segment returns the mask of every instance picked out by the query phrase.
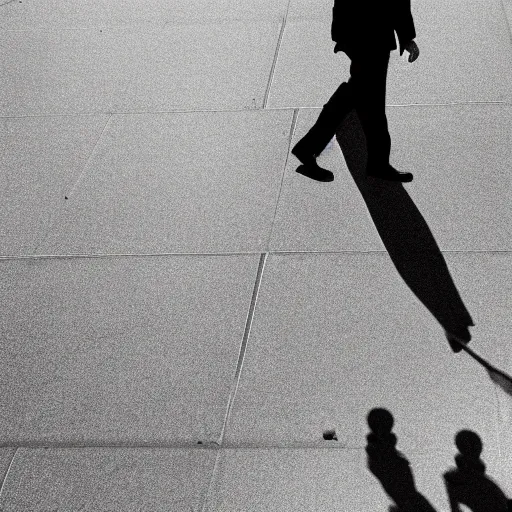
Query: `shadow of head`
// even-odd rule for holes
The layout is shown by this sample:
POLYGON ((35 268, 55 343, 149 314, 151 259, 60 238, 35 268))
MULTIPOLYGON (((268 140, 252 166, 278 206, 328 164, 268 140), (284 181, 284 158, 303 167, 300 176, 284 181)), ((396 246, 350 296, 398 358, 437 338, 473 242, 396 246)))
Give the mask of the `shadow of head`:
POLYGON ((481 459, 483 444, 478 434, 470 430, 460 430, 455 437, 455 444, 459 452, 455 457, 456 468, 450 470, 443 475, 452 510, 460 510, 459 504, 467 507, 473 512, 509 512, 512 508, 511 502, 500 488, 486 473, 486 465, 481 459))
POLYGON ((367 418, 367 422, 369 427, 372 432, 377 433, 377 432, 384 433, 390 433, 393 427, 394 423, 394 419, 391 413, 387 409, 381 408, 374 408, 368 413, 367 418))

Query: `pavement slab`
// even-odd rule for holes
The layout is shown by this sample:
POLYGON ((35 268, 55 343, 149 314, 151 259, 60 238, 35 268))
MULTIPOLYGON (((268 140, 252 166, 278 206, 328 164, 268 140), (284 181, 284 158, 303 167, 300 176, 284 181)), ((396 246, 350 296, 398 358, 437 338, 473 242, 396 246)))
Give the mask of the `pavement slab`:
MULTIPOLYGON (((364 512, 371 510, 387 510, 392 503, 380 483, 368 470, 365 449, 342 449, 330 446, 326 448, 295 449, 287 448, 259 449, 221 449, 220 459, 206 508, 208 512, 223 512, 239 510, 250 510, 256 512, 270 510, 284 512, 300 510, 334 512, 345 510, 364 512)), ((453 454, 433 451, 420 453, 406 451, 402 454, 408 459, 417 490, 439 512, 451 512, 442 474, 454 467, 453 455, 458 451, 454 448, 453 454)), ((483 459, 487 465, 488 476, 493 477, 497 467, 496 458, 486 452, 484 446, 483 459)), ((397 425, 398 447, 401 452, 399 427, 397 425)), ((334 441, 324 441, 324 443, 337 443, 334 441)))
POLYGON ((329 25, 332 20, 332 12, 334 1, 332 0, 317 0, 314 2, 307 0, 290 0, 287 15, 287 22, 292 21, 308 19, 311 20, 317 20, 321 19, 329 25))
POLYGON ((100 510, 104 512, 124 511, 129 512, 184 512, 199 511, 206 493, 216 456, 216 450, 192 449, 152 449, 148 448, 128 449, 82 448, 78 449, 62 448, 19 448, 0 496, 0 508, 6 512, 36 512, 59 510, 91 512, 100 510))
POLYGON ((0 98, 0 116, 48 115, 109 113, 119 108, 119 104, 127 93, 150 49, 155 35, 161 28, 142 29, 118 27, 88 28, 55 30, 46 28, 22 30, 0 30, 1 67, 10 71, 5 77, 0 98))
POLYGON ((156 0, 152 2, 142 2, 134 0, 124 0, 120 2, 110 2, 106 0, 90 0, 86 3, 76 0, 47 0, 43 2, 36 0, 25 0, 6 3, 1 8, 0 29, 7 30, 21 30, 37 28, 55 29, 70 28, 92 28, 122 25, 128 25, 163 26, 165 15, 168 11, 168 3, 164 0, 156 0))
POLYGON ((288 150, 293 112, 282 110, 267 111, 151 114, 113 116, 94 152, 80 181, 67 191, 68 200, 61 199, 53 224, 33 254, 168 253, 173 252, 203 253, 263 251, 267 248, 288 150))
MULTIPOLYGON (((407 450, 451 450, 454 435, 459 429, 470 428, 486 438, 490 450, 498 451, 498 403, 494 386, 482 368, 466 354, 452 354, 441 327, 401 279, 386 253, 346 253, 334 254, 270 255, 266 264, 245 354, 242 371, 223 446, 317 446, 326 430, 335 428, 341 447, 360 448, 365 434, 365 418, 370 409, 381 406, 389 409, 401 426, 402 446, 407 450)), ((474 320, 472 348, 503 371, 508 355, 507 340, 512 328, 509 317, 510 303, 509 284, 505 285, 512 261, 508 254, 446 253, 445 257, 460 294, 474 320)))
POLYGON ((222 449, 220 460, 206 508, 207 512, 225 512, 239 510, 250 510, 254 512, 273 510, 277 512, 321 510, 327 512, 338 512, 344 510, 360 512, 377 509, 383 510, 389 501, 377 482, 365 467, 365 450, 315 449, 281 449, 222 449))
POLYGON ((134 111, 159 111, 201 109, 215 110, 236 108, 254 109, 262 107, 273 63, 280 30, 280 22, 240 22, 224 21, 216 23, 175 24, 162 27, 106 27, 51 30, 46 28, 25 30, 0 30, 1 67, 12 70, 6 77, 0 100, 0 115, 7 116, 62 114, 104 113, 134 111))
POLYGON ((71 189, 84 170, 87 162, 108 121, 109 115, 93 115, 91 116, 57 116, 6 118, 0 119, 0 138, 2 150, 0 156, 0 178, 4 184, 0 189, 0 256, 10 256, 29 254, 36 248, 51 225, 55 211, 59 208, 67 190, 71 189))
POLYGON ((139 66, 137 76, 131 81, 129 94, 120 99, 118 108, 120 112, 139 111, 143 112, 152 111, 245 109, 257 109, 263 107, 282 23, 281 21, 227 21, 205 23, 169 23, 159 32, 154 31, 147 41, 149 48, 139 66))
POLYGON ((10 446, 71 445, 190 445, 217 441, 221 433, 258 267, 259 255, 192 257, 51 258, 0 260, 0 295, 3 308, 0 339, 1 385, 0 445, 10 446))

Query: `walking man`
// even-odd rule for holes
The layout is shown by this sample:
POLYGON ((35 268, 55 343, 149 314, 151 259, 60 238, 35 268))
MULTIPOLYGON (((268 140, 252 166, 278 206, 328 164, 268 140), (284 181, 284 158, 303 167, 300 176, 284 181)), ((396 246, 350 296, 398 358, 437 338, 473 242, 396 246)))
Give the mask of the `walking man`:
POLYGON ((389 163, 391 143, 385 111, 386 78, 390 51, 397 49, 394 33, 396 31, 400 46, 400 56, 406 49, 409 53, 409 62, 414 62, 419 54, 419 49, 413 40, 416 36, 409 0, 335 0, 333 10, 333 19, 331 29, 331 38, 336 44, 333 52, 343 51, 351 60, 349 81, 341 84, 323 108, 315 124, 305 136, 295 145, 291 152, 319 181, 332 181, 334 175, 329 171, 318 166, 316 159, 334 136, 338 127, 349 112, 355 107, 366 137, 368 158, 366 175, 391 181, 410 182, 413 178, 412 173, 396 171, 389 163))

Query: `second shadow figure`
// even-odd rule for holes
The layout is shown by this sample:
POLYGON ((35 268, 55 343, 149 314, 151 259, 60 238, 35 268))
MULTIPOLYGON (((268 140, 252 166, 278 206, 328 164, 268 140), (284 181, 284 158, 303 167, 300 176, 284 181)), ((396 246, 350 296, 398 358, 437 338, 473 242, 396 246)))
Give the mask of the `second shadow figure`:
POLYGON ((367 436, 367 467, 380 482, 384 490, 396 504, 389 507, 389 512, 437 512, 426 498, 416 490, 413 473, 408 460, 396 449, 397 437, 392 431, 394 420, 392 415, 387 409, 375 408, 370 411, 367 417, 367 422, 371 431, 367 436))
POLYGON ((316 159, 334 136, 337 128, 352 109, 356 109, 366 137, 368 160, 366 171, 367 175, 391 181, 410 182, 413 178, 412 173, 402 173, 393 168, 389 162, 391 143, 385 110, 386 82, 390 51, 397 48, 394 34, 396 30, 400 45, 400 56, 406 49, 409 53, 409 62, 414 62, 419 54, 419 49, 413 40, 416 36, 409 0, 335 0, 331 30, 332 40, 336 42, 334 52, 343 51, 351 60, 349 81, 341 84, 323 108, 315 124, 309 131, 294 147, 291 152, 303 165, 296 170, 318 181, 333 181, 333 173, 318 166, 316 159))
POLYGON ((475 432, 468 430, 462 430, 455 436, 455 443, 460 453, 455 456, 456 467, 443 474, 452 512, 461 512, 460 503, 466 506, 473 512, 512 512, 512 500, 509 500, 500 488, 486 473, 486 466, 480 457, 483 447, 481 439, 475 432))

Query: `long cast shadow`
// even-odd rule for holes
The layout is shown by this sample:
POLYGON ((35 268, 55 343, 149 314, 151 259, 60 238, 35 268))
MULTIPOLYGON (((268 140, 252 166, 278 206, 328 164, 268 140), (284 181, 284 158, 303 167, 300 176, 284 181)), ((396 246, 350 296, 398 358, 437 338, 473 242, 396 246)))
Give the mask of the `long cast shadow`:
MULTIPOLYGON (((365 134, 354 109, 346 117, 337 130, 336 137, 341 148, 348 168, 365 202, 379 234, 395 267, 407 285, 447 332, 458 335, 463 339, 468 332, 467 327, 475 325, 454 283, 442 254, 425 220, 401 183, 381 180, 365 176, 367 156, 365 134)), ((484 367, 493 382, 512 397, 512 377, 498 369, 467 347, 462 348, 484 367)), ((452 348, 456 342, 449 342, 452 348)))
POLYGON ((385 181, 365 176, 365 171, 367 158, 365 136, 356 113, 352 110, 338 128, 336 136, 346 161, 349 170, 366 204, 378 232, 396 269, 412 291, 438 321, 445 330, 455 334, 466 331, 468 326, 475 325, 457 290, 441 252, 425 220, 401 183, 385 181))

